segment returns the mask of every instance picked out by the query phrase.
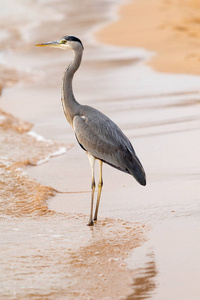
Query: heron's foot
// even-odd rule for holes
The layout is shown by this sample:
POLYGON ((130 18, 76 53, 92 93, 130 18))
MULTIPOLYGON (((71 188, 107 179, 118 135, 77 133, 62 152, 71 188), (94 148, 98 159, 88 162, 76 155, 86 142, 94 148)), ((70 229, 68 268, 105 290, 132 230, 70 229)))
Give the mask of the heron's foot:
POLYGON ((89 220, 89 223, 87 225, 89 226, 93 226, 94 224, 93 220, 89 220))
POLYGON ((94 217, 93 221, 97 221, 97 217, 94 217))

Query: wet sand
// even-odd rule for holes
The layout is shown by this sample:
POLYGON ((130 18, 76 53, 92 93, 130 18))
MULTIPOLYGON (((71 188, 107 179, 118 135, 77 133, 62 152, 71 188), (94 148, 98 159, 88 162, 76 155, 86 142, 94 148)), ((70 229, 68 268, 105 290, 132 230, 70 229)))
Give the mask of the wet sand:
POLYGON ((8 28, 18 27, 19 31, 8 30, 7 43, 13 42, 9 45, 10 52, 3 48, 4 67, 17 69, 18 84, 2 89, 1 104, 3 124, 16 124, 8 127, 9 131, 2 125, 2 135, 6 136, 3 141, 2 156, 4 192, 1 196, 1 228, 1 278, 0 295, 5 299, 116 299, 122 298, 133 299, 199 299, 198 279, 200 274, 199 257, 199 177, 199 114, 200 80, 199 76, 159 74, 143 64, 152 56, 143 49, 109 46, 98 43, 93 37, 93 33, 101 21, 108 21, 114 14, 114 1, 109 4, 87 1, 84 9, 74 1, 60 2, 60 6, 53 2, 48 9, 44 3, 20 3, 22 13, 20 22, 12 17, 8 28), (50 49, 39 49, 33 46, 35 43, 56 39, 66 34, 73 34, 80 37, 85 47, 83 63, 75 78, 74 89, 78 101, 96 107, 112 118, 123 130, 130 139, 146 170, 148 183, 145 188, 138 185, 133 178, 108 166, 104 165, 104 184, 99 214, 99 222, 92 228, 86 226, 89 217, 90 201, 90 168, 86 155, 77 144, 72 131, 65 119, 60 101, 60 85, 63 71, 72 58, 71 53, 50 49), (61 148, 66 148, 66 154, 49 158, 61 148), (32 14, 27 21, 23 11, 29 10, 31 4, 32 14), (9 36, 16 33, 15 44, 9 36), (25 43, 25 47, 20 47, 20 41, 25 43), (31 130, 37 133, 35 140, 31 130), (18 128, 24 128, 19 135, 18 128), (23 23, 23 28, 16 26, 23 23), (12 180, 11 174, 17 181, 12 180), (41 140, 40 135, 46 138, 41 140))

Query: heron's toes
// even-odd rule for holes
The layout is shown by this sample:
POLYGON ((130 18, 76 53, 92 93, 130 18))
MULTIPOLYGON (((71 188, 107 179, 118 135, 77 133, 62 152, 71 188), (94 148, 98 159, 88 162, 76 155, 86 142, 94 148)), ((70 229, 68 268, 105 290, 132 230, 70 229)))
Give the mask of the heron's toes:
POLYGON ((87 225, 89 226, 93 226, 94 224, 93 220, 89 220, 89 223, 87 225))

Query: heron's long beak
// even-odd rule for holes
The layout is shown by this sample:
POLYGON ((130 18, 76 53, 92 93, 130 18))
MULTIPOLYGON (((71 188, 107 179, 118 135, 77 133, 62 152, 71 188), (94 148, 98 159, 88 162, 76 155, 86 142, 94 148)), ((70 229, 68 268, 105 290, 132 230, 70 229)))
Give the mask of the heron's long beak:
POLYGON ((35 45, 41 47, 47 46, 54 47, 59 47, 60 45, 60 41, 52 41, 50 42, 49 42, 38 44, 35 45))

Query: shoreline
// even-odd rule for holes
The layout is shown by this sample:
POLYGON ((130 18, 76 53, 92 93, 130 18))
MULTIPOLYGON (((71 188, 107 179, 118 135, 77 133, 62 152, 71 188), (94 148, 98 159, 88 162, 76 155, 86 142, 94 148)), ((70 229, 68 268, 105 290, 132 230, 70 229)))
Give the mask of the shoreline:
MULTIPOLYGON (((55 50, 45 51, 31 46, 26 49, 17 51, 17 57, 11 59, 25 69, 27 64, 38 79, 29 84, 25 81, 20 85, 4 91, 1 104, 3 109, 34 124, 33 131, 40 135, 59 144, 64 142, 72 147, 64 154, 34 167, 28 165, 24 169, 30 179, 35 180, 41 185, 32 191, 28 185, 27 190, 32 192, 34 199, 26 205, 27 191, 23 197, 24 178, 18 176, 22 181, 19 186, 20 203, 15 204, 17 187, 9 185, 12 195, 6 198, 8 205, 13 204, 15 210, 30 212, 30 218, 7 218, 1 222, 4 245, 2 256, 2 287, 0 294, 7 293, 9 300, 14 293, 20 298, 35 297, 50 297, 49 299, 66 297, 85 299, 95 294, 96 298, 109 297, 114 300, 119 296, 127 299, 153 296, 157 300, 161 299, 172 292, 183 300, 193 297, 199 291, 198 274, 195 268, 199 258, 198 241, 199 234, 198 217, 199 204, 196 196, 199 192, 199 168, 198 153, 199 145, 198 132, 195 128, 199 123, 198 111, 199 105, 200 86, 198 77, 187 76, 183 85, 183 76, 156 73, 144 66, 143 51, 138 50, 107 46, 101 42, 94 44, 87 38, 96 22, 104 16, 94 4, 82 7, 71 1, 71 8, 64 0, 62 9, 67 15, 54 26, 49 22, 32 31, 35 43, 58 38, 58 33, 71 24, 71 32, 83 40, 85 49, 83 64, 75 79, 74 86, 75 95, 80 103, 90 105, 98 109, 115 121, 131 141, 144 167, 148 177, 148 183, 145 188, 138 185, 132 177, 105 164, 103 168, 104 184, 100 206, 99 220, 92 229, 86 225, 89 217, 91 185, 91 172, 87 157, 76 141, 73 131, 65 119, 60 101, 60 85, 63 69, 71 61, 71 56, 63 51, 55 50), (50 198, 40 207, 37 200, 43 199, 41 187, 49 186, 50 198), (176 281, 182 267, 186 270, 184 280, 176 281), (33 211, 34 206, 40 212, 55 211, 41 217, 33 211), (195 277, 188 288, 187 283, 191 276, 195 277), (60 192, 51 197, 55 190, 60 192), (187 245, 189 251, 183 251, 187 245)), ((27 150, 19 140, 18 151, 13 136, 7 139, 14 154, 19 153, 24 160, 24 153, 38 155, 35 151, 37 144, 42 146, 37 150, 40 156, 45 154, 41 140, 36 144, 32 135, 27 136, 32 139, 27 150)), ((34 3, 39 13, 44 12, 38 3, 34 3)), ((55 2, 52 11, 54 15, 58 6, 55 2)), ((101 2, 102 12, 109 9, 101 2)), ((3 142, 6 157, 8 151, 3 142)), ((11 177, 8 169, 8 179, 11 177)), ((122 8, 121 2, 117 7, 122 8)))
MULTIPOLYGON (((8 204, 10 210, 5 210, 5 205, 3 200, 2 210, 14 214, 27 215, 31 218, 20 218, 20 228, 16 220, 11 226, 15 228, 17 234, 13 236, 13 231, 9 222, 3 224, 7 229, 3 257, 8 266, 11 265, 10 256, 20 263, 13 267, 11 275, 7 267, 7 271, 3 270, 4 280, 0 295, 4 292, 3 288, 7 285, 6 276, 10 278, 10 287, 16 282, 16 272, 26 289, 22 291, 19 285, 14 288, 15 294, 21 298, 31 293, 40 295, 56 293, 58 297, 63 293, 78 299, 91 294, 94 289, 97 297, 107 296, 109 293, 114 298, 127 295, 133 292, 131 285, 133 274, 124 261, 131 255, 133 249, 143 243, 146 239, 146 231, 144 225, 126 221, 115 217, 106 210, 105 214, 101 213, 98 224, 92 228, 86 227, 90 205, 90 196, 88 192, 91 180, 89 162, 74 138, 74 134, 64 117, 60 100, 60 83, 63 70, 63 64, 69 65, 71 53, 67 56, 64 52, 49 51, 45 52, 32 47, 29 42, 26 48, 12 53, 11 58, 22 68, 26 68, 26 63, 39 79, 31 81, 29 85, 26 77, 20 86, 13 85, 3 92, 1 103, 3 115, 5 110, 10 117, 8 126, 17 119, 22 127, 20 121, 25 119, 33 125, 33 131, 47 140, 55 141, 44 149, 43 141, 35 141, 35 135, 27 134, 29 141, 25 140, 24 134, 18 134, 20 138, 18 150, 16 147, 16 139, 9 127, 10 138, 5 138, 15 145, 12 152, 20 154, 17 160, 24 159, 25 155, 22 150, 30 157, 32 153, 38 158, 45 159, 51 152, 49 148, 60 144, 73 145, 73 150, 69 149, 65 155, 58 156, 45 163, 33 167, 32 159, 26 159, 20 172, 26 172, 29 186, 19 171, 15 176, 21 180, 17 186, 8 171, 4 181, 8 183, 5 188, 12 192, 5 198, 10 200, 8 204), (35 260, 28 262, 29 270, 33 273, 31 285, 28 281, 28 276, 24 276, 22 256, 31 258, 40 255, 37 273, 35 271, 35 260), (9 240, 13 241, 12 254, 7 256, 9 240), (46 281, 47 267, 53 275, 46 281), (63 201, 67 208, 59 206, 59 201, 63 201), (20 252, 18 246, 18 239, 23 248, 20 252), (25 199, 30 198, 28 192, 32 192, 31 202, 25 199), (33 182, 38 183, 35 189, 33 189, 33 182), (86 267, 81 261, 87 261, 86 267), (52 72, 47 72, 50 65, 52 72), (35 57, 37 62, 32 66, 35 57), (19 194, 19 201, 15 194, 15 193, 19 194), (97 282, 100 289, 96 290, 97 282), (37 154, 35 150, 39 143, 37 154), (46 216, 40 219, 40 214, 46 216), (55 194, 55 190, 62 191, 55 194), (124 282, 120 282, 123 275, 124 282), (25 144, 21 143, 21 138, 25 144), (54 291, 51 286, 55 286, 54 291), (98 268, 96 263, 98 259, 98 268)), ((75 93, 82 104, 87 97, 87 103, 101 108, 101 104, 95 92, 87 82, 82 82, 82 78, 90 78, 92 73, 104 76, 104 71, 98 69, 98 61, 95 55, 99 55, 99 60, 103 60, 101 53, 94 51, 87 39, 85 45, 88 50, 85 54, 85 62, 93 57, 91 65, 85 69, 83 63, 81 79, 76 78, 80 90, 75 93), (81 95, 85 96, 81 100, 81 95)), ((83 10, 80 6, 80 14, 84 26, 80 27, 78 36, 83 37, 91 25, 98 21, 97 15, 89 14, 92 18, 85 22, 83 10)), ((31 44, 36 44, 38 40, 53 39, 48 37, 51 23, 47 23, 42 32, 33 30, 32 35, 34 39, 31 44)), ((56 24, 62 28, 65 20, 69 20, 66 12, 66 17, 56 24)), ((76 5, 72 3, 71 9, 78 14, 76 5)), ((4 141, 4 151, 6 156, 8 147, 4 141)), ((104 188, 104 197, 110 191, 104 188)), ((110 196, 112 204, 114 198, 110 196)))
POLYGON ((105 25, 102 29, 95 33, 96 39, 103 43, 119 46, 139 47, 156 53, 147 62, 154 70, 161 72, 200 75, 200 56, 198 50, 200 46, 200 32, 199 7, 200 3, 196 0, 190 1, 183 1, 180 9, 180 3, 178 0, 166 1, 153 0, 149 1, 142 0, 140 1, 133 1, 120 5, 117 20, 105 25))

